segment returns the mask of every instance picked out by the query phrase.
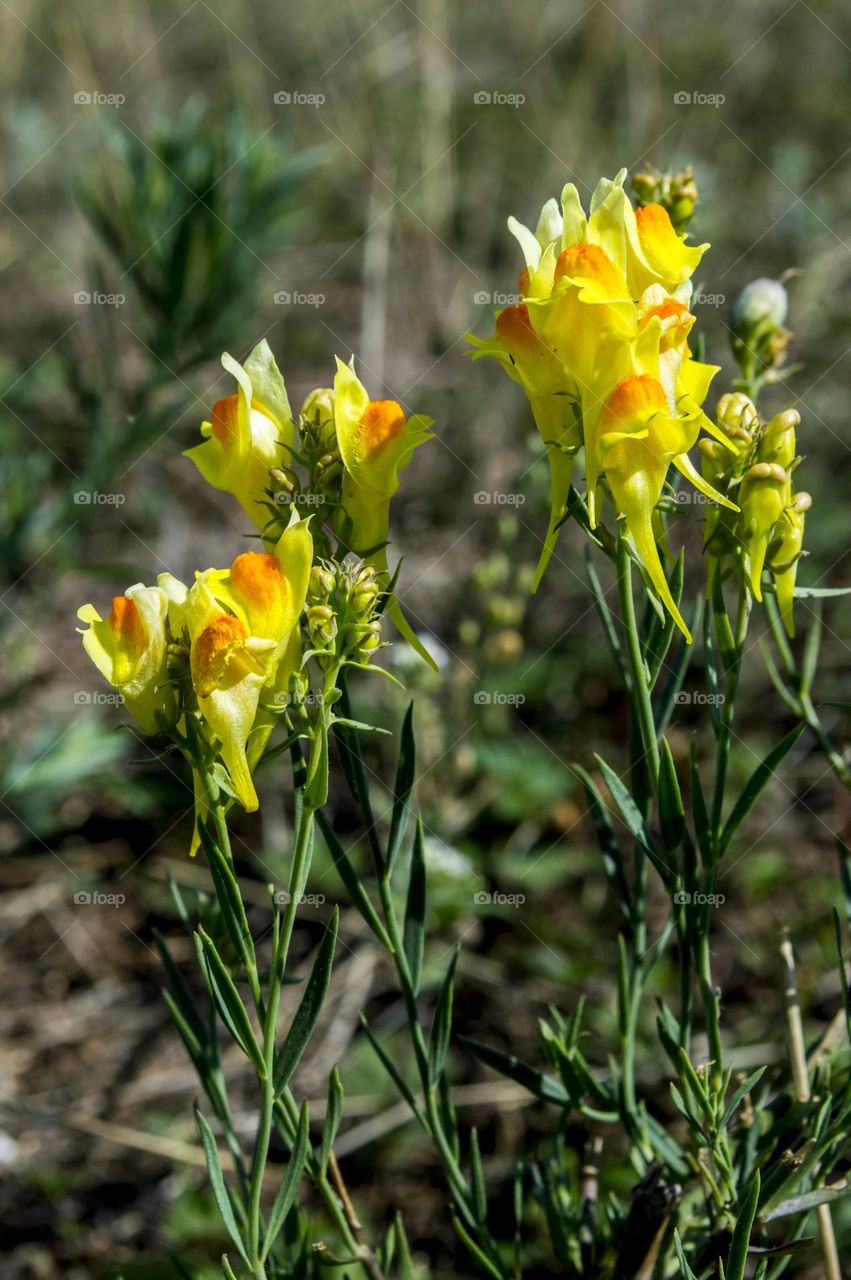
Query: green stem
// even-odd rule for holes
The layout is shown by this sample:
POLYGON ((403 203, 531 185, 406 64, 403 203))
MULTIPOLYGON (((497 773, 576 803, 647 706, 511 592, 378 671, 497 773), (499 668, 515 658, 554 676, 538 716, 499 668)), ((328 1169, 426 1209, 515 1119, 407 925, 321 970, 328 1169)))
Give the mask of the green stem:
POLYGON ((617 568, 618 590, 626 649, 631 677, 630 702, 639 723, 644 750, 651 763, 653 786, 657 787, 660 761, 658 741, 652 703, 636 617, 631 578, 631 565, 625 535, 620 521, 617 551, 617 568))
POLYGON ((262 1259, 261 1240, 261 1202, 264 1176, 268 1155, 276 1103, 274 1077, 278 1011, 285 969, 299 902, 309 868, 312 846, 313 810, 304 805, 301 813, 289 881, 288 901, 285 906, 275 952, 272 958, 266 1013, 263 1031, 263 1063, 261 1108, 252 1166, 248 1218, 249 1265, 256 1280, 266 1280, 266 1270, 262 1259))

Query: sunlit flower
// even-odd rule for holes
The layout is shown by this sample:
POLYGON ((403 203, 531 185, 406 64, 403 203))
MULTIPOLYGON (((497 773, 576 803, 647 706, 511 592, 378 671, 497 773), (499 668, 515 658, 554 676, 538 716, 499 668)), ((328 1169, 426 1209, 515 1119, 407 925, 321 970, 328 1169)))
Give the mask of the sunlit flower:
POLYGON ((246 552, 236 558, 228 571, 209 570, 199 575, 180 608, 180 618, 189 632, 191 677, 201 714, 220 745, 219 750, 239 800, 248 811, 259 805, 250 772, 267 741, 275 717, 258 714, 262 703, 284 687, 300 659, 297 626, 304 603, 312 560, 312 540, 307 523, 295 515, 272 553, 246 552))
MULTIPOLYGON (((407 417, 401 405, 394 400, 372 400, 363 384, 354 372, 354 363, 347 365, 338 358, 334 387, 334 416, 338 445, 345 470, 342 489, 342 505, 346 521, 345 534, 351 548, 386 577, 388 570, 386 543, 388 538, 390 500, 399 487, 399 474, 409 463, 416 448, 432 438, 432 420, 421 415, 407 417)), ((397 601, 390 599, 385 612, 403 636, 429 664, 434 663, 405 618, 397 601)))
POLYGON ((261 529, 267 522, 268 516, 263 506, 264 492, 269 486, 269 470, 288 461, 288 450, 294 445, 295 430, 283 379, 267 342, 263 340, 253 350, 243 366, 226 353, 222 357, 222 365, 238 382, 237 392, 214 404, 210 421, 202 424, 201 431, 206 438, 203 443, 186 451, 185 455, 193 460, 203 476, 212 486, 233 495, 256 526, 261 529))
POLYGON ((125 594, 114 598, 107 618, 102 618, 93 605, 87 604, 78 610, 78 618, 89 626, 81 634, 84 649, 106 680, 118 690, 129 710, 139 722, 145 733, 152 734, 166 726, 174 711, 174 699, 166 683, 166 642, 165 623, 168 597, 158 588, 138 584, 129 588, 125 594))

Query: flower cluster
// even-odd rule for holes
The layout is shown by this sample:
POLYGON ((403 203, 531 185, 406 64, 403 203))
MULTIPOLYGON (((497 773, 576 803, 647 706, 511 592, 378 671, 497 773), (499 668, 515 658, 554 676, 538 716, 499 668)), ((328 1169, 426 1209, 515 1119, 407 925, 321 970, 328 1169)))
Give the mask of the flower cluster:
POLYGON ((333 682, 344 665, 367 666, 381 643, 381 612, 420 647, 389 588, 387 549, 390 501, 415 448, 430 437, 430 419, 407 416, 396 401, 372 400, 352 367, 339 361, 333 388, 312 391, 297 418, 292 415, 283 378, 265 340, 253 350, 243 365, 224 354, 222 364, 236 381, 236 392, 217 402, 201 429, 204 442, 186 452, 209 484, 232 495, 255 525, 262 549, 241 552, 228 568, 199 570, 190 586, 165 573, 154 587, 137 584, 115 598, 105 618, 90 603, 79 610, 84 648, 104 677, 118 690, 145 734, 169 733, 193 765, 198 816, 205 814, 211 781, 251 811, 258 807, 253 775, 277 721, 284 715, 291 729, 306 737, 327 733, 331 708, 339 693, 333 682), (305 712, 311 687, 311 658, 321 680, 314 721, 305 712))
POLYGON ((793 490, 793 473, 801 460, 797 454, 796 429, 800 423, 800 414, 792 408, 776 415, 767 424, 762 422, 753 401, 742 392, 723 396, 718 405, 717 422, 738 450, 734 456, 715 441, 701 440, 702 472, 707 481, 738 495, 739 513, 712 511, 705 528, 705 546, 709 561, 710 590, 718 574, 725 575, 729 565, 739 563, 755 599, 762 600, 764 570, 769 568, 782 619, 789 635, 794 637, 793 604, 798 562, 803 554, 804 518, 812 503, 809 493, 793 490))
POLYGON ((534 232, 511 219, 508 226, 521 245, 526 265, 520 277, 521 302, 498 313, 494 337, 476 343, 475 357, 495 357, 525 391, 549 460, 551 487, 550 521, 535 581, 536 586, 552 555, 571 486, 576 453, 584 447, 588 517, 592 529, 600 522, 603 495, 608 495, 625 524, 649 580, 685 637, 691 638, 669 589, 659 553, 655 516, 671 465, 710 500, 734 510, 734 503, 699 474, 688 455, 703 429, 735 456, 738 447, 701 409, 716 368, 693 358, 687 341, 695 318, 689 310, 692 276, 707 246, 691 246, 677 233, 665 206, 651 202, 634 209, 623 188, 624 170, 613 180, 600 180, 587 217, 572 183, 563 188, 560 205, 551 199, 544 206, 534 232))

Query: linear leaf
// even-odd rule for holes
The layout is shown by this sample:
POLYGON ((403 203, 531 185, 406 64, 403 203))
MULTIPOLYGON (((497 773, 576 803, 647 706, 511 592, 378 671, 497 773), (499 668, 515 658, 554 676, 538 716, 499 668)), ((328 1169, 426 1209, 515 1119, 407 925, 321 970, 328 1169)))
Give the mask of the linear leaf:
POLYGON ((760 1175, 758 1169, 755 1174, 735 1226, 730 1246, 726 1270, 727 1280, 744 1280, 746 1269, 751 1233, 759 1200, 760 1190, 760 1175))
POLYGON ((355 870, 349 858, 324 813, 321 809, 316 816, 322 835, 325 840, 337 871, 354 904, 369 927, 382 944, 389 952, 392 948, 384 926, 373 906, 365 889, 361 878, 355 870))
POLYGON ((248 965, 255 964, 254 944, 248 924, 243 900, 235 874, 226 856, 207 829, 203 821, 198 821, 198 833, 214 883, 218 900, 234 947, 241 962, 248 965))
POLYGON ((407 708, 400 735, 400 745, 394 789, 394 796, 390 829, 386 851, 386 859, 387 875, 391 873, 408 826, 411 811, 410 804, 415 779, 416 751, 413 729, 413 701, 407 708))
POLYGON ((266 1259, 283 1224, 295 1201, 300 1180, 303 1172, 308 1149, 309 1123, 308 1103, 305 1101, 302 1106, 296 1138, 285 1173, 268 1218, 262 1253, 261 1262, 266 1259))
POLYGON ((633 835, 642 846, 664 882, 670 886, 676 882, 676 873, 661 856, 649 828, 629 791, 616 773, 599 755, 594 755, 609 790, 623 820, 633 835))
POLYGON ((196 1106, 195 1115, 214 1195, 220 1216, 232 1240, 237 1251, 244 1262, 248 1261, 247 1253, 238 1228, 230 1198, 224 1179, 214 1136, 200 1109, 196 1106))
POLYGON ((299 1006, 282 1046, 275 1056, 274 1078, 275 1092, 279 1095, 287 1085, 303 1054, 313 1032, 328 990, 339 925, 339 909, 335 907, 321 942, 299 1006))
POLYGON ((426 881, 422 822, 418 816, 412 851, 403 934, 403 945, 414 994, 419 994, 424 951, 424 933, 426 902, 426 881))
POLYGON ((323 1129, 320 1156, 320 1172, 325 1173, 333 1146, 338 1132, 343 1110, 344 1091, 341 1078, 336 1064, 330 1072, 326 1111, 323 1129))
POLYGON ((449 965, 438 998, 433 1017, 429 1045, 429 1075, 432 1083, 435 1083, 442 1077, 451 1033, 453 1008, 455 972, 460 951, 456 945, 449 965))
POLYGON ((742 791, 723 828, 719 846, 719 858, 726 851, 734 834, 749 813, 781 762, 797 741, 805 725, 799 724, 776 745, 754 771, 742 791))
POLYGON ((629 919, 631 912, 631 892, 627 878, 621 849, 606 806, 598 789, 592 778, 582 766, 575 764, 568 767, 585 789, 589 805, 589 810, 603 862, 603 869, 614 891, 623 912, 629 919))
POLYGON ((537 1097, 561 1106, 571 1105, 571 1098, 559 1080, 546 1074, 512 1054, 498 1049, 472 1038, 460 1037, 460 1042, 474 1053, 479 1060, 502 1075, 518 1083, 537 1097))
POLYGON ((199 927, 195 937, 199 959, 219 1014, 233 1037, 261 1073, 264 1069, 263 1058, 245 1007, 235 985, 212 940, 203 928, 199 927))

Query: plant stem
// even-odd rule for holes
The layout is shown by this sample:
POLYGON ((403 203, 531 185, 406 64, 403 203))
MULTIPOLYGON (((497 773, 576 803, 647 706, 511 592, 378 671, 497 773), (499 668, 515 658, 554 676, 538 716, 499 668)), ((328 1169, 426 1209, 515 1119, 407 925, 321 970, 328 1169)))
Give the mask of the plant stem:
POLYGON ((289 882, 289 889, 276 949, 272 959, 263 1035, 263 1072, 260 1116, 252 1166, 248 1218, 248 1238, 249 1260, 255 1280, 267 1280, 261 1252, 261 1202, 264 1174, 267 1162, 275 1109, 275 1092, 274 1075, 278 1011, 283 979, 299 901, 308 872, 312 849, 313 810, 304 805, 301 813, 289 882))
POLYGON ((659 748, 650 692, 638 628, 632 591, 631 566, 622 522, 619 521, 617 552, 617 569, 618 589, 622 620, 631 677, 631 704, 639 722, 645 754, 650 758, 654 790, 658 784, 659 764, 659 748))

